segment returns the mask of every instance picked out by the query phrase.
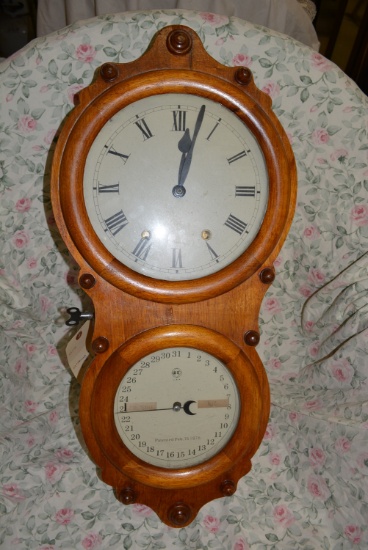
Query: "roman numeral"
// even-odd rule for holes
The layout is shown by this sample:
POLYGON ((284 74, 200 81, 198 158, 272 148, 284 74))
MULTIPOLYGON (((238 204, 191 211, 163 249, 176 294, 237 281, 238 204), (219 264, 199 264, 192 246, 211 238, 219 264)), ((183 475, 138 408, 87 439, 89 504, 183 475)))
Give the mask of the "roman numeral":
POLYGON ((128 221, 125 215, 121 209, 120 211, 119 211, 115 214, 105 220, 104 220, 108 230, 115 236, 118 233, 128 224, 128 221))
POLYGON ((119 183, 115 184, 107 185, 98 185, 98 192, 99 194, 104 193, 119 193, 119 183))
POLYGON ((186 129, 186 116, 187 112, 182 110, 175 110, 177 111, 173 111, 173 131, 185 131, 186 129))
POLYGON ((233 215, 231 213, 224 224, 225 225, 240 235, 243 233, 247 226, 247 224, 233 215))
POLYGON ((246 156, 248 151, 246 151, 244 150, 239 153, 229 158, 227 158, 228 163, 230 164, 246 156))
MULTIPOLYGON (((114 155, 118 157, 122 160, 124 164, 126 163, 130 155, 126 155, 117 151, 112 147, 111 146, 108 150, 108 154, 110 154, 114 155)), ((105 145, 106 148, 109 148, 107 147, 109 146, 105 145)))
POLYGON ((220 117, 217 123, 216 123, 214 127, 210 133, 207 137, 206 139, 209 141, 211 137, 219 125, 219 124, 221 120, 221 119, 220 117))
POLYGON ((153 135, 148 127, 146 122, 145 122, 144 118, 141 119, 136 121, 135 123, 142 133, 144 141, 152 137, 153 135))
POLYGON ((177 248, 173 248, 172 251, 172 267, 175 268, 182 268, 182 256, 181 249, 177 248))
POLYGON ((236 186, 235 189, 235 196, 238 197, 255 197, 255 186, 236 186))
POLYGON ((144 261, 145 261, 149 252, 151 248, 152 244, 148 238, 141 238, 140 240, 134 249, 132 253, 138 258, 144 261))
POLYGON ((210 245, 206 241, 206 245, 212 259, 216 260, 217 263, 218 261, 218 255, 210 245))

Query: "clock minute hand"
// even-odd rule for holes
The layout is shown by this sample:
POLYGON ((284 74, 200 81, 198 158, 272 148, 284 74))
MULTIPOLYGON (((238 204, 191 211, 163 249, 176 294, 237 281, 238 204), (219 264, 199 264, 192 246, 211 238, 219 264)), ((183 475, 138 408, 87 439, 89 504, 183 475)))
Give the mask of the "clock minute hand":
POLYGON ((186 155, 183 163, 179 172, 179 178, 178 185, 184 185, 187 176, 190 168, 193 154, 194 147, 198 134, 202 124, 206 107, 202 105, 199 112, 195 125, 190 147, 186 155))
POLYGON ((178 179, 178 184, 173 188, 172 192, 175 197, 180 197, 184 196, 186 191, 184 187, 184 183, 187 177, 191 165, 194 147, 200 129, 202 124, 206 107, 202 105, 198 114, 195 125, 192 139, 190 139, 189 129, 187 129, 178 144, 178 149, 182 152, 182 156, 179 168, 178 179))

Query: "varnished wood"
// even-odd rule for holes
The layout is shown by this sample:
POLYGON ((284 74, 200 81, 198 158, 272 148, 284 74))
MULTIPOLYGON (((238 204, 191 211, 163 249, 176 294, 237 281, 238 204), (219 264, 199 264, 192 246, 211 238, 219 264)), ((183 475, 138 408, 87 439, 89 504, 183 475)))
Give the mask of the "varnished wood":
POLYGON ((192 35, 193 49, 186 55, 174 56, 166 49, 166 39, 171 29, 164 29, 157 37, 152 47, 136 62, 115 66, 117 77, 106 81, 99 74, 95 83, 79 93, 79 105, 69 116, 59 140, 53 163, 53 180, 58 180, 60 184, 53 194, 53 202, 58 224, 64 240, 69 242, 74 254, 87 262, 96 272, 113 285, 140 298, 169 303, 185 303, 203 300, 224 293, 238 285, 255 273, 272 254, 277 252, 280 246, 280 236, 288 226, 290 212, 295 200, 295 166, 289 142, 279 122, 271 110, 270 98, 256 88, 252 79, 246 78, 243 84, 239 84, 239 68, 230 68, 220 65, 205 52, 199 39, 193 31, 186 29, 192 35), (262 227, 250 246, 239 258, 219 272, 195 281, 165 281, 151 279, 131 270, 115 259, 97 237, 91 225, 84 205, 82 181, 86 156, 93 141, 104 124, 120 109, 151 94, 184 93, 202 96, 219 102, 237 114, 253 132, 263 152, 269 177, 269 202, 262 227), (57 218, 59 211, 62 219, 57 218))
POLYGON ((263 436, 269 413, 269 396, 262 384, 256 368, 262 369, 259 359, 255 354, 250 358, 226 337, 208 329, 187 324, 162 326, 142 333, 130 339, 124 344, 110 357, 92 383, 91 389, 90 410, 81 407, 81 422, 87 422, 97 444, 95 448, 90 448, 92 455, 101 468, 103 480, 117 488, 116 479, 120 479, 118 487, 128 488, 128 496, 134 492, 136 500, 151 505, 164 521, 168 521, 168 510, 179 501, 189 504, 191 513, 187 523, 193 520, 196 512, 208 500, 226 495, 231 487, 235 487, 239 478, 250 470, 250 459, 258 447, 263 436), (242 399, 242 407, 236 433, 222 451, 206 462, 190 468, 169 470, 149 465, 138 459, 124 446, 117 432, 114 421, 114 400, 116 392, 122 378, 130 367, 143 356, 171 346, 182 346, 195 347, 212 354, 225 363, 233 376, 242 399))
POLYGON ((80 267, 80 284, 94 303, 95 317, 91 346, 97 355, 82 379, 80 418, 85 441, 94 460, 101 468, 104 481, 114 487, 117 497, 124 503, 140 502, 152 507, 167 524, 179 528, 191 522, 202 505, 212 499, 232 494, 240 477, 250 470, 252 457, 260 444, 268 421, 270 401, 268 382, 264 368, 255 349, 259 333, 258 318, 261 301, 274 276, 273 263, 288 232, 294 211, 296 194, 296 171, 294 158, 286 135, 272 111, 270 98, 257 89, 248 68, 232 68, 221 65, 207 54, 195 32, 187 27, 175 26, 160 30, 145 54, 134 62, 123 64, 105 64, 99 70, 93 83, 79 93, 78 104, 66 120, 55 151, 52 170, 52 201, 56 221, 63 239, 80 267), (87 216, 83 195, 83 172, 88 151, 100 129, 118 110, 150 94, 185 93, 198 95, 220 102, 242 119, 253 132, 263 152, 269 177, 270 195, 266 214, 260 231, 248 249, 230 265, 213 275, 189 281, 173 282, 152 279, 134 272, 115 259, 104 247, 95 234, 87 216), (125 448, 114 426, 112 404, 119 382, 131 364, 153 349, 180 345, 198 347, 223 360, 231 371, 239 389, 243 406, 239 423, 234 436, 220 453, 204 463, 184 470, 169 470, 150 466, 137 458, 125 448))

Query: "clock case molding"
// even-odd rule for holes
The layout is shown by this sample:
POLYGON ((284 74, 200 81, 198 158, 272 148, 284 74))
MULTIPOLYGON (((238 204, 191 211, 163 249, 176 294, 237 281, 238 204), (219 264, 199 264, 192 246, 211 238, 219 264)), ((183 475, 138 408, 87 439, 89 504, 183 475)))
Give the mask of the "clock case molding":
MULTIPOLYGON (((94 460, 102 469, 102 479, 114 487, 118 498, 127 504, 137 501, 151 506, 168 525, 180 527, 190 523, 201 506, 208 501, 234 492, 239 478, 251 469, 250 459, 260 444, 268 421, 270 401, 267 376, 255 348, 259 340, 258 314, 265 292, 274 279, 273 264, 290 228, 296 202, 296 169, 294 157, 286 134, 271 108, 271 98, 255 87, 251 71, 246 67, 225 67, 207 54, 198 36, 191 28, 171 25, 158 32, 143 56, 133 62, 120 64, 106 63, 98 69, 93 83, 78 94, 75 107, 65 121, 54 153, 51 182, 51 194, 54 214, 61 236, 80 268, 79 283, 92 300, 95 312, 91 348, 96 357, 81 376, 80 420, 85 441, 94 460), (266 213, 259 233, 246 251, 231 264, 214 274, 198 279, 176 282, 151 279, 129 269, 114 258, 99 241, 89 221, 83 199, 83 171, 88 150, 102 126, 118 111, 131 103, 150 94, 183 93, 199 95, 221 103, 241 118, 254 134, 263 152, 269 176, 269 198, 266 213), (146 468, 136 457, 125 472, 111 462, 94 426, 99 413, 92 409, 101 381, 108 379, 106 364, 137 343, 145 355, 144 335, 159 349, 167 338, 171 345, 192 346, 205 349, 204 338, 212 340, 214 333, 224 345, 235 346, 254 386, 262 408, 254 407, 252 442, 237 446, 237 458, 229 469, 226 458, 214 471, 209 461, 201 466, 206 475, 199 474, 198 466, 187 471, 173 470, 166 476, 165 488, 151 475, 143 486, 134 473, 146 468)), ((241 425, 241 431, 237 430, 233 437, 242 443, 249 438, 241 425)), ((112 438, 113 427, 106 423, 106 431, 112 438)), ((245 382, 240 381, 240 396, 245 382)), ((125 372, 133 362, 127 361, 125 372)))

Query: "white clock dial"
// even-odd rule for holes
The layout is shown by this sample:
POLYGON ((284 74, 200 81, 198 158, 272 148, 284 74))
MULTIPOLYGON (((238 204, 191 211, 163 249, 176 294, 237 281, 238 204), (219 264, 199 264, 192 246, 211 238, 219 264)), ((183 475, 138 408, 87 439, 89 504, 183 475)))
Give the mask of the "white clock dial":
POLYGON ((101 128, 88 153, 84 173, 84 198, 88 215, 95 232, 106 248, 122 263, 135 271, 156 279, 172 281, 196 279, 216 272, 232 262, 244 252, 257 235, 263 220, 268 200, 268 178, 266 164, 260 146, 246 125, 231 111, 214 101, 190 94, 163 94, 144 98, 129 105, 117 113, 101 128))
POLYGON ((133 365, 122 379, 115 396, 114 411, 115 425, 122 440, 128 449, 136 456, 149 464, 171 469, 189 467, 199 464, 215 456, 229 441, 237 426, 240 410, 240 401, 236 384, 230 372, 222 362, 212 355, 199 349, 180 347, 170 347, 149 354, 133 365))

